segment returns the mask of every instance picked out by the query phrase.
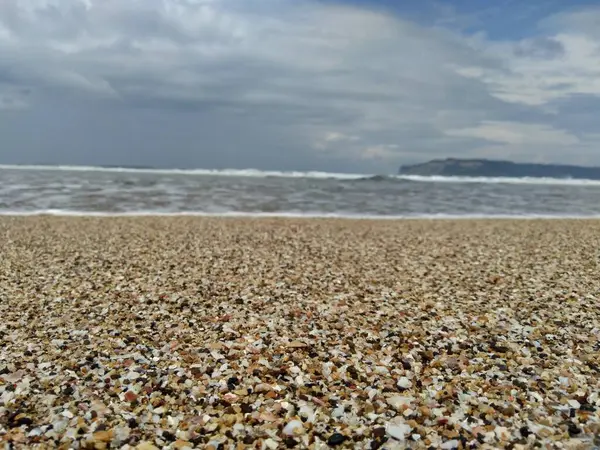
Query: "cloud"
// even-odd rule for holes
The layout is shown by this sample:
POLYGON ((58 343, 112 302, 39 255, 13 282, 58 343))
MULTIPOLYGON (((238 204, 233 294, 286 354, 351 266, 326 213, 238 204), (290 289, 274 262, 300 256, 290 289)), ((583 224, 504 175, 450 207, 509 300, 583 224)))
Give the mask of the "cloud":
POLYGON ((331 131, 326 133, 318 139, 313 143, 313 147, 318 150, 330 152, 335 148, 339 149, 342 145, 345 147, 341 147, 341 153, 347 153, 346 148, 353 143, 360 141, 360 139, 358 136, 348 135, 338 132, 333 132, 331 131))
POLYGON ((458 129, 452 129, 445 131, 448 136, 475 138, 497 143, 512 145, 523 145, 527 144, 536 145, 577 145, 581 141, 575 136, 562 130, 555 129, 547 125, 539 124, 527 124, 511 122, 497 122, 490 121, 481 123, 477 127, 458 129))
POLYGON ((557 34, 565 30, 580 33, 596 39, 600 39, 600 29, 598 25, 600 18, 600 7, 596 6, 589 6, 587 7, 571 8, 545 17, 539 22, 539 27, 542 32, 549 34, 557 34))
POLYGON ((504 101, 534 106, 550 105, 554 101, 578 95, 600 96, 600 34, 597 30, 597 25, 600 21, 600 7, 590 10, 557 14, 540 22, 539 29, 546 34, 516 41, 494 42, 481 42, 478 46, 481 50, 503 62, 504 71, 492 70, 475 67, 459 68, 459 74, 483 81, 493 95, 504 101))
POLYGON ((478 126, 468 128, 447 130, 446 134, 451 137, 480 140, 481 144, 477 146, 478 157, 485 157, 510 159, 523 162, 551 163, 560 160, 565 162, 586 165, 597 157, 600 146, 600 133, 587 132, 576 135, 565 130, 556 128, 550 125, 541 124, 510 122, 490 122, 481 122, 478 126), (562 158, 556 157, 562 154, 562 158))
POLYGON ((30 90, 25 88, 21 88, 5 84, 0 81, 0 110, 22 110, 28 108, 28 98, 30 94, 30 90))
POLYGON ((26 162, 43 161, 117 164, 126 163, 171 166, 239 166, 349 170, 394 171, 398 163, 441 156, 502 155, 510 151, 527 160, 529 147, 545 145, 548 158, 565 159, 565 147, 592 161, 590 129, 575 124, 589 123, 600 107, 593 105, 584 119, 572 106, 600 94, 600 58, 593 57, 599 49, 597 36, 588 16, 556 15, 540 23, 538 35, 516 40, 490 40, 480 33, 471 35, 441 27, 452 22, 453 9, 442 8, 443 16, 429 24, 419 24, 399 15, 339 3, 281 0, 56 0, 0 0, 0 114, 12 114, 0 122, 0 132, 15 150, 0 152, 0 160, 26 162), (36 141, 24 136, 32 127, 44 136, 36 141))
POLYGON ((563 44, 555 38, 541 37, 531 39, 526 39, 516 43, 514 52, 516 56, 523 58, 538 59, 556 59, 564 56, 566 52, 563 44))
POLYGON ((388 160, 393 159, 397 156, 395 151, 399 146, 395 144, 389 145, 379 145, 368 147, 363 150, 361 154, 363 158, 369 160, 373 159, 378 160, 388 160))

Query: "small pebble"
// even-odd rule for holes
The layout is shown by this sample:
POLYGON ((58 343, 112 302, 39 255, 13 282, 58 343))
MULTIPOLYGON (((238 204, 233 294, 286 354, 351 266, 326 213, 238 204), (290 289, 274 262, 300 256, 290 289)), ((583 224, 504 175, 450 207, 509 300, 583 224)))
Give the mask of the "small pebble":
POLYGON ((408 424, 400 423, 389 423, 386 427, 386 431, 388 435, 395 439, 399 441, 404 441, 410 433, 412 429, 408 424))
POLYGON ((328 438, 327 443, 330 446, 335 446, 343 444, 346 441, 347 437, 339 433, 334 433, 328 438))
POLYGON ((288 436, 292 436, 302 434, 304 430, 303 423, 299 420, 295 420, 291 421, 285 426, 282 433, 288 436))

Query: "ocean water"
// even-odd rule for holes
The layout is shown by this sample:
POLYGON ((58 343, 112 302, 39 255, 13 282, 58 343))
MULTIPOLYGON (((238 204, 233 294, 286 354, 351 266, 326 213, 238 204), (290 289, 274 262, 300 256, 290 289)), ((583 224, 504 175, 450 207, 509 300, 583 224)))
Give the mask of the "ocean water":
POLYGON ((560 179, 433 177, 405 176, 376 176, 365 174, 341 174, 317 172, 267 172, 255 170, 164 170, 113 168, 49 166, 0 166, 0 215, 62 214, 67 215, 185 215, 282 216, 384 218, 453 217, 600 217, 600 181, 560 179))

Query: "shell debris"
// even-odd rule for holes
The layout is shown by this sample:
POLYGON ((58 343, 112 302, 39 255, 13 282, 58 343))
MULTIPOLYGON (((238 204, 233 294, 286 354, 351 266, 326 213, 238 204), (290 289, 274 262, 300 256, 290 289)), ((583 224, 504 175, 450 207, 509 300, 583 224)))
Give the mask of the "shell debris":
POLYGON ((378 448, 592 448, 600 446, 600 286, 597 250, 600 246, 600 221, 435 220, 381 221, 156 217, 112 218, 1 217, 0 228, 0 443, 15 448, 177 449, 378 448))

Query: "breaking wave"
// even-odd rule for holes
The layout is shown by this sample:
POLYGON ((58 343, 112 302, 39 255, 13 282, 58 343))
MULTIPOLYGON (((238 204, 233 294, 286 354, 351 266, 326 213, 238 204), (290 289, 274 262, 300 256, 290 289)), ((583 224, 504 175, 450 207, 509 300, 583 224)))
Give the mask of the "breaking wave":
POLYGON ((85 166, 68 166, 64 165, 58 166, 30 165, 0 165, 0 170, 46 171, 83 172, 95 172, 118 173, 173 175, 202 176, 244 177, 263 178, 273 177, 286 178, 341 179, 357 179, 364 178, 366 175, 360 174, 334 173, 314 171, 264 171, 256 169, 165 169, 143 168, 117 167, 85 166))
POLYGON ((53 171, 76 172, 92 172, 146 174, 194 176, 237 177, 264 178, 303 178, 312 179, 379 182, 383 183, 387 182, 392 183, 402 181, 429 183, 464 183, 487 184, 521 184, 585 186, 600 186, 600 180, 556 178, 545 178, 525 177, 521 178, 499 177, 432 176, 406 175, 365 174, 337 173, 314 171, 266 171, 255 169, 167 169, 116 167, 84 166, 76 166, 60 165, 56 166, 34 165, 0 165, 0 170, 17 171, 53 171))

